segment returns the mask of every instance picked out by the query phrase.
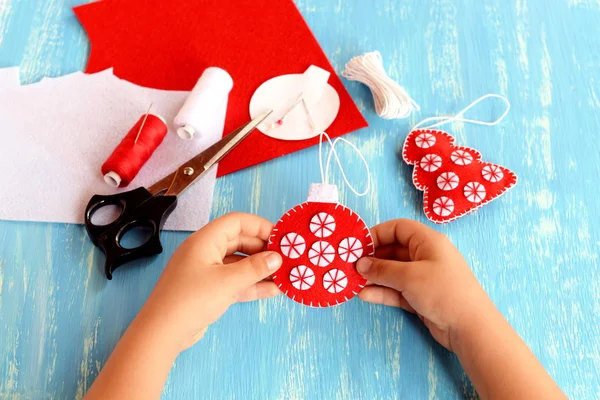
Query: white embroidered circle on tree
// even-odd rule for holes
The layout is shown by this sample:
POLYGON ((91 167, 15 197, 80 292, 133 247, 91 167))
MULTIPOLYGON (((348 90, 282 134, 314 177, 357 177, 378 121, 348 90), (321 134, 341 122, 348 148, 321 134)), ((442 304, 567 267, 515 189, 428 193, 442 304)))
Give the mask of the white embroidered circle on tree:
POLYGON ((331 73, 312 64, 303 74, 291 74, 278 76, 267 81, 260 85, 253 95, 250 102, 250 115, 253 119, 269 110, 273 110, 272 114, 262 123, 257 127, 261 132, 276 139, 291 141, 308 139, 317 136, 331 125, 337 116, 340 106, 340 98, 335 89, 327 83, 331 73), (304 103, 299 100, 304 98, 304 103), (281 123, 276 123, 282 119, 281 123))
POLYGON ((281 240, 280 245, 281 251, 283 255, 292 259, 299 258, 304 252, 306 248, 306 243, 303 237, 296 233, 292 232, 285 235, 281 240))
POLYGON ((443 196, 433 201, 433 209, 434 213, 438 215, 443 217, 448 216, 454 211, 454 204, 453 200, 447 197, 443 196))
POLYGON ((452 152, 450 157, 452 161, 453 162, 457 165, 463 166, 471 164, 473 160, 473 157, 469 151, 459 149, 452 152))
POLYGON ((432 134, 428 133, 423 133, 418 135, 415 139, 415 143, 417 147, 425 149, 429 148, 435 145, 436 141, 436 137, 432 134))
POLYGON ((477 182, 470 182, 465 185, 464 190, 464 194, 468 201, 475 203, 479 203, 485 199, 486 193, 485 187, 481 183, 477 182))
POLYGON ((321 238, 325 238, 331 236, 335 230, 336 226, 335 219, 329 214, 324 212, 320 212, 313 217, 310 222, 310 230, 316 237, 321 238))
POLYGON ((311 247, 308 254, 310 262, 316 266, 323 267, 328 266, 334 260, 335 256, 335 251, 332 245, 324 241, 316 241, 311 247))
POLYGON ((350 237, 342 240, 339 245, 338 249, 338 253, 340 257, 344 262, 353 263, 357 261, 361 257, 363 253, 363 246, 359 239, 354 237, 350 237))
POLYGON ((449 191, 455 189, 459 184, 459 178, 457 174, 453 172, 443 172, 437 179, 437 184, 440 189, 445 191, 449 191))
POLYGON ((326 290, 331 293, 338 293, 345 289, 348 283, 348 280, 345 273, 338 269, 332 269, 326 273, 323 278, 323 285, 326 290))
POLYGON ((482 175, 484 179, 490 182, 494 183, 498 182, 502 179, 504 175, 501 168, 499 166, 495 165, 485 165, 482 170, 482 175))
POLYGON ((423 157, 420 162, 420 166, 424 171, 429 172, 433 172, 437 170, 441 167, 442 163, 442 159, 439 155, 433 154, 428 154, 423 157))
POLYGON ((290 282, 296 289, 301 290, 305 290, 310 289, 313 285, 315 281, 315 275, 311 268, 301 265, 293 268, 290 273, 290 282))

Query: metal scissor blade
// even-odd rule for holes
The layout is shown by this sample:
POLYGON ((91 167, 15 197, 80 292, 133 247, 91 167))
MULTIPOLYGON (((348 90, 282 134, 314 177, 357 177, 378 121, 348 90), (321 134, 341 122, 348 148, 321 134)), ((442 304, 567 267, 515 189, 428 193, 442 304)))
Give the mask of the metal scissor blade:
POLYGON ((207 151, 216 146, 219 145, 220 149, 208 160, 204 166, 205 170, 207 170, 220 161, 224 157, 238 144, 252 132, 261 123, 274 111, 270 110, 255 118, 250 122, 231 133, 211 147, 207 151))
POLYGON ((259 116, 226 136, 199 154, 182 165, 175 171, 147 189, 149 192, 155 195, 163 191, 165 195, 178 195, 193 183, 209 169, 224 157, 238 144, 245 138, 261 123, 273 112, 271 110, 259 116))

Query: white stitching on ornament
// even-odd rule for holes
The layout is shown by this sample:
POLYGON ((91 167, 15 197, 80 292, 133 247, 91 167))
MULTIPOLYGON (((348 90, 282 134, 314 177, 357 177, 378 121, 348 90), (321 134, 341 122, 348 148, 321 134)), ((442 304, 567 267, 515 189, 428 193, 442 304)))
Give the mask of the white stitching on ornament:
POLYGON ((338 253, 341 259, 345 262, 351 263, 355 262, 362 256, 363 252, 363 246, 361 242, 357 238, 353 237, 349 237, 342 240, 339 245, 338 249, 338 253))
POLYGON ((306 243, 303 237, 296 233, 292 232, 287 234, 281 239, 280 246, 281 251, 283 255, 292 259, 299 258, 304 252, 306 248, 306 243))
POLYGON ((442 165, 442 159, 439 155, 433 154, 427 154, 421 159, 420 164, 419 164, 422 169, 427 172, 433 172, 439 169, 442 165))
POLYGON ((315 275, 311 268, 307 267, 303 265, 293 268, 290 273, 290 282, 296 289, 301 290, 305 290, 310 289, 313 285, 315 281, 315 275))
POLYGON ((464 194, 468 201, 475 203, 479 203, 484 200, 486 196, 486 192, 485 188, 481 183, 477 182, 470 182, 465 185, 464 190, 464 194))
POLYGON ((326 238, 332 235, 336 227, 335 219, 329 213, 321 212, 312 217, 310 224, 310 230, 316 237, 321 238, 326 238))
POLYGON ((444 191, 454 190, 459 184, 459 178, 457 174, 453 172, 443 172, 437 179, 437 184, 438 188, 444 191))
MULTIPOLYGON (((348 283, 348 280, 344 272, 338 269, 332 269, 325 274, 323 278, 323 285, 326 290, 331 293, 338 293, 345 289, 348 283)), ((337 304, 337 298, 336 301, 337 304)))
POLYGON ((484 179, 490 182, 494 183, 498 182, 503 179, 504 175, 501 168, 499 166, 495 165, 485 165, 482 170, 482 175, 484 179))
POLYGON ((325 241, 316 241, 311 247, 308 253, 308 256, 311 263, 317 266, 322 267, 328 266, 334 260, 335 256, 335 251, 332 245, 331 245, 325 241))

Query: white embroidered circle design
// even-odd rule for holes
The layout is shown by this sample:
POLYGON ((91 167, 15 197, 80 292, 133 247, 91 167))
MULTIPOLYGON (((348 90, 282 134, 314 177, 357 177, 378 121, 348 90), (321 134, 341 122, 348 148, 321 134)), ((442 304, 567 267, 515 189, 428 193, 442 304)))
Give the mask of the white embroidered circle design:
POLYGON ((315 275, 311 268, 307 267, 303 265, 297 266, 299 267, 294 267, 290 272, 290 282, 296 289, 301 290, 305 290, 310 289, 313 285, 315 281, 315 275))
POLYGON ((316 266, 323 267, 328 266, 334 260, 335 256, 335 250, 332 245, 324 241, 316 241, 311 247, 308 254, 310 262, 316 266))
POLYGON ((334 231, 336 227, 335 219, 331 215, 324 212, 321 212, 312 217, 310 224, 310 230, 316 237, 321 238, 325 238, 331 235, 334 231))
POLYGON ((363 246, 361 242, 357 238, 353 237, 349 237, 342 240, 339 245, 338 250, 341 259, 345 262, 351 263, 355 262, 362 256, 363 252, 363 246))
POLYGON ((484 179, 490 182, 494 183, 499 181, 503 179, 503 173, 500 167, 496 165, 487 165, 483 167, 482 171, 482 175, 484 179))
POLYGON ((304 252, 306 248, 306 243, 303 237, 296 233, 292 232, 285 235, 282 239, 280 243, 280 248, 283 255, 292 259, 299 258, 304 252))
POLYGON ((429 172, 433 172, 437 170, 441 167, 442 163, 442 158, 439 156, 435 154, 428 154, 423 157, 420 162, 420 166, 424 171, 429 172))
POLYGON ((454 202, 449 198, 444 196, 437 199, 433 202, 433 209, 434 213, 440 216, 445 217, 450 215, 454 210, 454 202))
POLYGON ((463 150, 458 149, 460 150, 455 150, 451 155, 450 157, 452 161, 453 162, 458 165, 462 166, 471 164, 473 160, 473 157, 470 152, 463 150))
POLYGON ((441 174, 437 179, 437 184, 440 189, 446 191, 452 190, 459 186, 459 178, 457 174, 453 172, 446 172, 441 174))
POLYGON ((436 142, 436 138, 433 134, 427 133, 423 133, 418 135, 415 139, 415 143, 419 148, 423 148, 424 149, 432 147, 436 142))
POLYGON ((348 279, 343 271, 336 269, 332 269, 325 274, 323 278, 323 285, 326 290, 331 293, 338 293, 345 289, 348 283, 348 279))
POLYGON ((466 196, 467 200, 473 203, 479 203, 484 200, 486 196, 486 192, 485 188, 481 183, 477 182, 470 182, 465 185, 464 190, 464 195, 466 196))

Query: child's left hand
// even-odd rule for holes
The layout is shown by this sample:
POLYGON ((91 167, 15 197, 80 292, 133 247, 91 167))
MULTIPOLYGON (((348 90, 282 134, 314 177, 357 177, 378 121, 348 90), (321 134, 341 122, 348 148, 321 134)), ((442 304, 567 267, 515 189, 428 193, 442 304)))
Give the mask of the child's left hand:
POLYGON ((176 346, 183 350, 191 346, 201 338, 209 325, 214 322, 234 303, 272 297, 280 293, 276 285, 271 281, 263 281, 281 266, 282 260, 279 254, 272 252, 265 252, 267 241, 273 227, 272 223, 257 216, 241 213, 232 213, 215 220, 190 236, 175 252, 140 314, 155 314, 172 328, 171 336, 177 341, 176 346), (251 256, 236 255, 237 251, 251 256))

